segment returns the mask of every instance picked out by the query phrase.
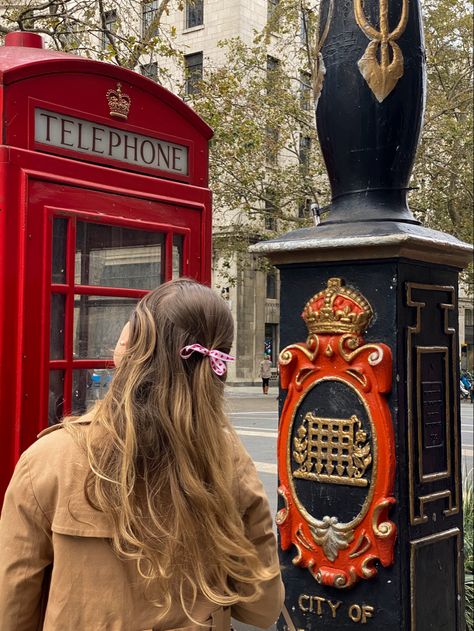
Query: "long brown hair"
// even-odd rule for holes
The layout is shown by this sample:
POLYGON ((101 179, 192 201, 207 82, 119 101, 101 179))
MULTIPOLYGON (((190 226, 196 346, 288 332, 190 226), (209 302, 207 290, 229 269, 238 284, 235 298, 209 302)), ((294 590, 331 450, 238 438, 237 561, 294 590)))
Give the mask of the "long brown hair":
POLYGON ((114 524, 113 547, 121 558, 135 561, 141 576, 147 579, 152 601, 162 608, 163 616, 179 601, 188 618, 197 595, 201 594, 216 604, 225 606, 241 601, 253 601, 259 596, 261 582, 277 574, 278 568, 265 568, 247 537, 233 492, 235 434, 224 413, 224 382, 212 371, 208 357, 195 353, 187 359, 180 358, 180 348, 194 343, 229 353, 233 338, 233 321, 227 304, 210 289, 193 281, 181 279, 164 284, 144 297, 132 313, 127 347, 106 395, 94 412, 92 425, 85 438, 91 471, 87 481, 87 494, 92 505, 111 516, 114 524), (240 582, 247 585, 240 593, 235 585, 240 582))

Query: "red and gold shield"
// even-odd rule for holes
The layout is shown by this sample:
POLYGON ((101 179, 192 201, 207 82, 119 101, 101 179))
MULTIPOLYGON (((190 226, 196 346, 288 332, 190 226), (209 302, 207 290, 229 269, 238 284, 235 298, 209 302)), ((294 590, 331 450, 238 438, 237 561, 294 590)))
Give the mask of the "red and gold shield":
POLYGON ((305 343, 296 343, 286 347, 280 355, 281 388, 288 390, 279 425, 278 449, 279 493, 285 503, 276 516, 282 549, 296 548, 294 564, 308 569, 319 583, 340 588, 350 587, 359 579, 373 577, 377 572, 374 562, 379 561, 385 566, 392 564, 396 531, 395 524, 388 519, 388 512, 395 501, 392 495, 395 469, 395 452, 392 420, 385 396, 391 389, 392 371, 391 350, 383 343, 364 343, 362 334, 370 324, 373 314, 371 306, 359 292, 344 286, 342 279, 330 278, 326 289, 313 296, 306 305, 302 315, 308 327, 308 337, 305 343))

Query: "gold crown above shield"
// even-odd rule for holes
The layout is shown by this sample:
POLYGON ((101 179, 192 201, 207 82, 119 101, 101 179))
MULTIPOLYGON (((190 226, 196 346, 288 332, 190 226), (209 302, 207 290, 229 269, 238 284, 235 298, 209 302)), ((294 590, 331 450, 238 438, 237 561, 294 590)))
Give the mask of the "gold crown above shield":
POLYGON ((327 283, 327 288, 312 297, 305 305, 302 316, 305 321, 310 334, 332 333, 336 334, 349 333, 360 334, 368 327, 373 317, 373 312, 371 306, 361 294, 352 288, 344 286, 344 281, 339 278, 330 278, 327 283))
POLYGON ((126 120, 128 116, 130 107, 131 100, 128 94, 122 94, 121 84, 117 83, 116 89, 109 89, 106 94, 110 112, 110 116, 126 120))

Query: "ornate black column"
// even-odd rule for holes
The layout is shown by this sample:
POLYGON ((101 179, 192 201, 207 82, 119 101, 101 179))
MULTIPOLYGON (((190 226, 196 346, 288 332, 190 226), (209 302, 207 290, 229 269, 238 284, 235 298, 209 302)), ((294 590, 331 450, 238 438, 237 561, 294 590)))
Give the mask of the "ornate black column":
POLYGON ((252 251, 267 256, 280 269, 281 287, 280 420, 278 450, 279 490, 278 524, 282 567, 288 595, 278 629, 354 629, 360 625, 379 631, 456 631, 463 629, 463 592, 460 415, 458 397, 457 275, 470 259, 471 247, 449 235, 420 226, 407 206, 407 192, 421 128, 424 97, 424 49, 418 0, 323 0, 321 25, 328 28, 322 54, 326 70, 317 113, 317 127, 332 189, 332 201, 320 226, 298 230, 252 247, 252 251))
POLYGON ((418 2, 411 0, 353 0, 344 4, 336 0, 322 0, 322 23, 326 24, 330 18, 329 32, 322 51, 326 73, 317 112, 318 133, 329 176, 333 197, 329 222, 346 223, 356 221, 402 221, 418 225, 407 205, 406 196, 421 128, 425 91, 423 38, 418 2))

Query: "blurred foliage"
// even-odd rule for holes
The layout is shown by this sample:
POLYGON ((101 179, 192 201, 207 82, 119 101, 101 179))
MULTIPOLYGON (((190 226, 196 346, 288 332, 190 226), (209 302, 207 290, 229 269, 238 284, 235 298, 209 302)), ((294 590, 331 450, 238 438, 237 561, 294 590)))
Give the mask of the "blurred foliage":
MULTIPOLYGON (((323 69, 319 38, 319 0, 281 0, 274 4, 266 26, 246 42, 237 38, 221 42, 224 60, 217 65, 205 57, 203 79, 197 92, 185 98, 215 130, 210 153, 210 179, 214 195, 215 247, 227 262, 236 257, 243 263, 248 244, 310 223, 309 204, 325 205, 330 199, 328 183, 316 136, 314 106, 317 101, 323 69)), ((427 226, 450 233, 463 240, 472 242, 473 171, 472 104, 472 18, 470 5, 463 0, 421 0, 424 14, 427 66, 428 92, 424 127, 413 176, 410 203, 416 216, 427 226)), ((182 71, 184 51, 176 46, 176 30, 166 16, 184 9, 184 0, 157 0, 152 3, 99 0, 25 0, 20 4, 10 0, 1 9, 0 35, 11 30, 32 30, 46 35, 48 45, 137 70, 143 65, 156 62, 157 80, 180 93, 184 84, 182 71), (147 4, 154 9, 144 28, 142 23, 143 11, 147 4), (110 20, 111 11, 116 11, 116 20, 110 20)), ((472 271, 464 277, 472 291, 472 271)))
MULTIPOLYGON (((183 11, 183 0, 156 0, 152 2, 114 2, 106 0, 24 0, 20 4, 14 0, 7 0, 0 9, 0 36, 16 30, 36 32, 44 36, 48 47, 97 59, 139 71, 140 65, 147 64, 181 56, 174 43, 176 33, 164 18, 172 11, 183 11), (142 20, 145 9, 148 5, 153 8, 144 25, 142 20)), ((157 63, 157 79, 161 82, 171 79, 166 65, 157 63)))
MULTIPOLYGON (((472 243, 473 237, 473 70, 472 7, 463 0, 422 0, 427 64, 427 101, 424 125, 412 182, 414 189, 410 197, 411 206, 416 216, 427 226, 450 233, 464 241, 472 243)), ((472 294, 472 268, 465 278, 472 294)))
POLYGON ((310 96, 302 107, 302 89, 298 73, 293 74, 290 68, 282 62, 275 63, 269 53, 275 51, 262 39, 249 46, 237 38, 221 43, 226 55, 224 65, 207 69, 198 91, 192 95, 192 105, 215 131, 210 153, 210 175, 213 198, 215 233, 215 245, 221 255, 228 256, 246 252, 249 244, 307 224, 310 202, 323 203, 328 200, 328 186, 318 147, 313 109, 310 96))

